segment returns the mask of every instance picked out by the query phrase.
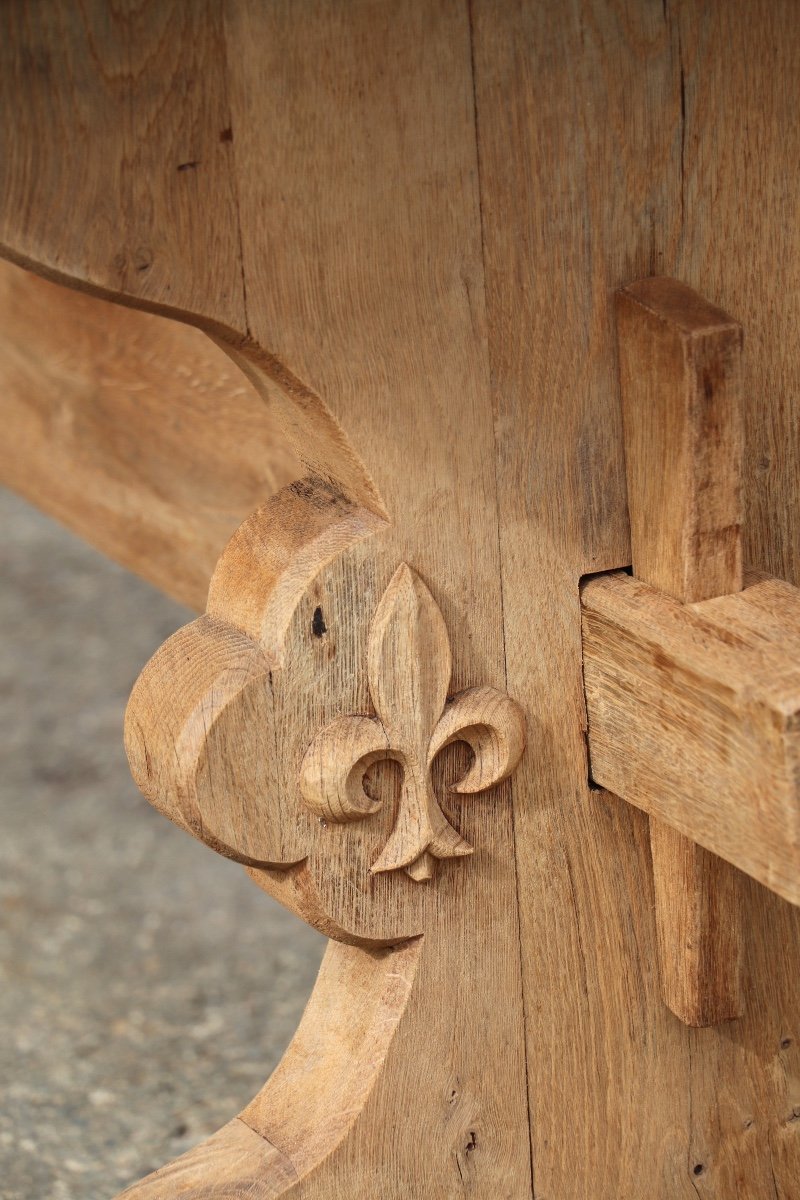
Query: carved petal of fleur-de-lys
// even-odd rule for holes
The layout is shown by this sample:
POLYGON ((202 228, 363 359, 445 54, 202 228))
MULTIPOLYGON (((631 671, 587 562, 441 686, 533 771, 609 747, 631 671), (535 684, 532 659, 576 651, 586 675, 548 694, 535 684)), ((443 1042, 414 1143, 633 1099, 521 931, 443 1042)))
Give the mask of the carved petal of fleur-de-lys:
POLYGON ((442 614, 424 582, 405 564, 400 565, 379 603, 370 626, 367 661, 368 683, 376 716, 342 716, 324 728, 311 742, 300 769, 300 792, 307 807, 324 821, 343 822, 365 819, 382 806, 366 794, 363 783, 367 768, 380 759, 395 759, 403 769, 398 809, 391 835, 371 869, 375 873, 404 869, 416 881, 432 878, 436 860, 470 855, 474 850, 446 819, 434 792, 430 768, 439 752, 452 742, 463 741, 473 750, 474 762, 452 790, 463 795, 483 791, 508 776, 519 761, 525 742, 525 722, 521 708, 505 694, 489 686, 469 689, 447 702, 451 671, 450 644, 442 614))

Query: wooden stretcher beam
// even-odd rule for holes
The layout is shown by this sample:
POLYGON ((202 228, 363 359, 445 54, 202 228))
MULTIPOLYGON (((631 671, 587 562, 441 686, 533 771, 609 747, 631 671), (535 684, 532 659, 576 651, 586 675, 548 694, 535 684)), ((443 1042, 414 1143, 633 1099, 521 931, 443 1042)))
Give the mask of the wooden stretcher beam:
POLYGON ((723 858, 796 905, 800 902, 800 589, 764 576, 739 593, 686 605, 622 572, 589 580, 582 589, 582 622, 591 768, 593 780, 723 858))
POLYGON ((195 610, 203 610, 212 570, 225 544, 243 519, 273 493, 302 472, 268 405, 224 352, 197 328, 66 289, 0 259, 0 394, 4 419, 0 425, 0 481, 73 530, 115 560, 195 610))

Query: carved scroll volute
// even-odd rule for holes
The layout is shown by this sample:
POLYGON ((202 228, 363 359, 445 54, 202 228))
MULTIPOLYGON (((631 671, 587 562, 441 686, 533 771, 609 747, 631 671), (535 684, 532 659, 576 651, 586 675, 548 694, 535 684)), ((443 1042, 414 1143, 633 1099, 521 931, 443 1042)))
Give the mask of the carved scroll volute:
MULTIPOLYGON (((301 587, 295 575, 265 576, 263 597, 258 590, 265 526, 276 513, 285 519, 287 499, 278 497, 244 525, 221 561, 211 590, 210 613, 175 634, 151 660, 134 688, 126 719, 126 741, 133 775, 147 798, 171 819, 221 853, 244 863, 255 880, 332 938, 376 945, 419 933, 416 885, 434 878, 437 861, 467 857, 474 849, 443 813, 430 773, 435 758, 451 741, 467 742, 475 760, 452 791, 465 794, 488 789, 512 772, 524 747, 524 718, 517 704, 496 689, 479 686, 447 700, 451 677, 450 644, 443 617, 427 586, 407 564, 400 565, 375 604, 369 581, 375 570, 364 550, 328 555, 329 563, 317 563, 301 587), (384 793, 368 794, 363 786, 368 769, 380 760, 395 760, 403 777, 395 810, 384 793), (327 587, 334 613, 336 591, 348 595, 347 612, 323 637, 311 617, 314 601, 327 587), (239 608, 228 609, 226 580, 236 583, 239 608), (352 711, 358 696, 371 700, 373 711, 352 711), (242 580, 246 580, 250 600, 241 604, 242 580), (224 617, 231 610, 239 629, 224 617)), ((336 547, 337 539, 326 530, 326 546, 336 547)))

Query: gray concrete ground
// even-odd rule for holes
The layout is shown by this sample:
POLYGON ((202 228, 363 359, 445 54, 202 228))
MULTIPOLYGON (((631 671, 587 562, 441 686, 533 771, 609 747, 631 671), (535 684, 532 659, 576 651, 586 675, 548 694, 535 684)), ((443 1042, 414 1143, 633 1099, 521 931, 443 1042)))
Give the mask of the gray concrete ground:
POLYGON ((314 981, 324 941, 261 893, 242 872, 172 826, 141 799, 128 776, 120 734, 124 704, 137 672, 161 641, 189 617, 187 613, 8 494, 0 493, 0 1043, 0 1199, 9 1200, 102 1200, 217 1129, 259 1088, 290 1038, 314 981))

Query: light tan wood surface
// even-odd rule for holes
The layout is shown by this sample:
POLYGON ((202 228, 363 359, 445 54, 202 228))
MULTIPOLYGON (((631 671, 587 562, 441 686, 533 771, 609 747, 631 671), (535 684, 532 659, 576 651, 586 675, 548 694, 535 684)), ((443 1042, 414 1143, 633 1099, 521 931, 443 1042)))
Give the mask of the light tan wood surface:
MULTIPOLYGON (((618 292, 616 305, 627 488, 633 568, 636 577, 687 603, 739 591, 742 585, 742 481, 743 429, 741 379, 742 327, 681 282, 656 276, 630 285, 618 292)), ((741 922, 739 877, 727 864, 671 827, 651 819, 650 834, 661 980, 665 1003, 688 1025, 707 1025, 741 1016, 741 922)))
POLYGON ((617 294, 616 303, 627 488, 633 570, 637 578, 686 603, 738 592, 742 586, 742 463, 743 451, 741 362, 743 335, 739 323, 679 281, 657 277, 632 283, 617 294))
POLYGON ((243 332, 247 328, 241 252, 224 8, 213 0, 161 0, 136 8, 92 0, 78 8, 69 0, 14 0, 2 6, 0 44, 4 112, 15 114, 16 122, 5 122, 0 141, 3 198, 0 238, 9 258, 36 265, 42 273, 109 297, 175 313, 176 309, 243 332))
MULTIPOLYGON (((508 777, 517 766, 525 745, 525 718, 518 705, 498 689, 472 686, 447 700, 452 668, 449 638, 440 610, 421 578, 401 563, 378 600, 367 629, 341 626, 327 605, 329 628, 320 605, 310 614, 311 595, 286 594, 281 576, 267 577, 258 634, 249 636, 237 629, 219 598, 237 554, 222 557, 211 588, 213 612, 179 631, 160 649, 138 679, 126 713, 126 742, 133 776, 147 798, 169 818, 220 853, 250 867, 253 878, 327 935, 347 943, 372 947, 391 944, 423 932, 422 895, 407 883, 433 880, 441 864, 452 867, 475 851, 448 819, 455 797, 483 793, 508 777), (387 759, 399 765, 400 788, 396 806, 364 788, 368 770, 387 759), (364 654, 367 686, 353 703, 359 712, 374 707, 374 717, 347 712, 348 673, 364 654), (447 748, 459 741, 471 746, 473 765, 460 770, 447 748), (444 777, 453 796, 440 800, 444 777)), ((250 519, 247 526, 268 532, 283 498, 278 496, 250 519)), ((341 575, 341 558, 331 568, 341 575)))
POLYGON ((739 873, 731 865, 662 821, 650 819, 650 837, 660 976, 665 1004, 686 1024, 701 1027, 735 1019, 742 1015, 744 1003, 741 990, 741 965, 743 936, 739 873))
POLYGON ((380 602, 371 622, 367 653, 369 690, 376 717, 342 716, 317 734, 305 753, 300 770, 300 791, 304 804, 323 822, 351 822, 380 811, 380 801, 365 795, 363 779, 371 764, 388 759, 398 762, 402 772, 401 792, 391 836, 370 869, 372 873, 404 869, 413 880, 432 879, 440 860, 470 855, 474 849, 450 826, 436 798, 431 769, 440 752, 455 742, 468 744, 475 759, 466 774, 449 788, 456 794, 472 794, 486 790, 510 775, 518 763, 525 745, 525 720, 521 708, 497 689, 474 687, 447 701, 452 665, 448 635, 439 609, 422 580, 405 563, 399 566, 380 602))
POLYGON ((357 940, 387 932, 368 923, 391 914, 401 949, 334 944, 298 1044, 242 1119, 262 1145, 234 1125, 218 1142, 130 1191, 143 1197, 230 1195, 497 1197, 555 1200, 796 1199, 800 1174, 800 919, 792 905, 746 880, 745 1016, 722 1027, 689 1030, 661 1004, 647 815, 589 784, 581 658, 581 576, 631 565, 613 314, 613 292, 644 274, 674 274, 741 319, 748 334, 745 382, 745 547, 750 563, 798 583, 797 261, 800 141, 791 82, 800 72, 793 3, 633 4, 508 0, 330 4, 229 0, 220 6, 171 2, 131 7, 14 0, 1 8, 0 81, 13 120, 0 126, 0 243, 6 256, 65 283, 200 325, 224 346, 292 437, 308 479, 270 500, 270 522, 249 518, 223 555, 205 621, 223 620, 259 646, 294 648, 270 669, 288 743, 273 760, 276 796, 296 797, 302 758, 318 732, 342 716, 373 716, 367 671, 369 631, 377 606, 402 562, 424 582, 443 618, 452 654, 451 692, 490 687, 518 701, 526 715, 527 749, 510 780, 457 802, 445 790, 468 763, 453 746, 433 783, 447 819, 475 854, 443 861, 430 881, 368 869, 388 838, 399 785, 392 764, 374 765, 367 790, 384 805, 366 821, 316 827, 317 846, 348 841, 346 877, 323 875, 324 852, 285 872, 247 863, 258 882, 357 940))
POLYGON ((239 523, 274 492, 302 474, 301 466, 272 412, 226 354, 197 329, 69 290, 0 260, 0 399, 4 418, 0 426, 0 479, 122 564, 195 609, 203 611, 213 566, 239 523))
POLYGON ((590 579, 582 589, 585 673, 592 775, 599 784, 672 826, 795 904, 800 903, 800 815, 798 717, 800 706, 800 589, 766 577, 734 595, 684 606, 624 573, 590 579))
MULTIPOLYGON (((471 686, 504 687, 492 421, 485 390, 488 371, 482 328, 482 275, 468 20, 462 7, 383 8, 357 4, 344 9, 310 8, 301 43, 292 6, 233 6, 226 31, 238 57, 229 85, 250 338, 236 354, 258 386, 282 388, 282 411, 312 480, 278 500, 277 520, 249 522, 232 543, 209 598, 209 610, 272 647, 279 639, 294 649, 273 677, 279 727, 291 741, 276 758, 280 797, 296 793, 302 756, 316 733, 335 717, 368 711, 367 642, 373 615, 400 562, 407 562, 431 590, 451 639, 453 693, 471 686), (270 203, 265 204, 265 177, 247 164, 263 160, 263 112, 270 112, 270 203), (313 130, 323 105, 329 136, 298 141, 298 130, 313 130), (358 51, 377 39, 392 47, 377 61, 358 51), (312 165, 318 219, 308 222, 312 165), (320 607, 328 633, 317 639, 312 620, 320 607), (375 187, 375 153, 386 182, 375 187)), ((322 851, 309 857, 325 913, 348 933, 374 935, 376 921, 391 920, 392 937, 424 931, 414 990, 372 1087, 339 1100, 349 1120, 328 1138, 300 1144, 287 1133, 302 1116, 314 1081, 293 1070, 287 1088, 272 1089, 243 1119, 296 1162, 302 1196, 372 1195, 377 1178, 385 1195, 515 1194, 529 1191, 530 1150, 522 1040, 522 998, 509 783, 446 809, 446 816, 476 853, 443 865, 429 885, 398 872, 369 875, 369 867, 391 831, 394 774, 384 768, 375 781, 388 802, 370 821, 349 826, 309 824, 322 851), (336 842, 349 848, 324 867, 336 842)))
POLYGON ((484 245, 498 451, 508 688, 528 704, 531 746, 517 776, 515 809, 536 1194, 547 1197, 667 1197, 792 1196, 800 1170, 795 1121, 797 1054, 800 919, 795 909, 755 885, 745 885, 750 928, 743 992, 751 1011, 721 1031, 682 1029, 660 1000, 647 820, 608 794, 588 788, 577 612, 579 579, 587 573, 630 565, 612 299, 617 288, 647 274, 675 274, 736 315, 747 329, 749 353, 744 391, 750 459, 745 471, 749 561, 798 583, 797 484, 800 462, 793 403, 800 293, 777 283, 776 260, 796 270, 798 131, 790 95, 800 61, 793 4, 533 4, 520 1, 472 6, 484 245), (770 447, 767 492, 756 479, 754 463, 770 447))

